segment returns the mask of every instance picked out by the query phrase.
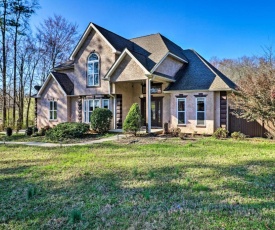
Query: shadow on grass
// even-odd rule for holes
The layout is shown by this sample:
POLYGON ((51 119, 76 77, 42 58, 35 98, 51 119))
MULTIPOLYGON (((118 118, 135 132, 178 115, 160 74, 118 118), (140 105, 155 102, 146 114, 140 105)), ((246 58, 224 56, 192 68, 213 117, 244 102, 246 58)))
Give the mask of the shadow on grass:
MULTIPOLYGON (((152 163, 151 167, 138 167, 139 165, 123 168, 132 155, 140 155, 135 153, 123 155, 123 151, 127 152, 136 151, 131 145, 120 146, 114 143, 104 143, 104 145, 95 145, 80 147, 93 153, 96 149, 99 157, 101 149, 109 148, 109 152, 104 155, 111 162, 105 165, 101 162, 89 167, 75 169, 73 164, 69 166, 63 176, 58 177, 59 173, 62 174, 62 160, 57 170, 51 170, 51 164, 47 160, 35 163, 31 166, 14 166, 9 169, 4 169, 0 173, 19 177, 14 179, 8 177, 1 181, 0 216, 0 226, 6 224, 11 226, 15 223, 22 228, 63 229, 70 228, 85 229, 124 229, 132 227, 138 229, 168 229, 172 228, 203 229, 231 229, 235 228, 258 229, 274 229, 274 172, 275 160, 242 161, 238 164, 223 165, 201 162, 200 164, 188 161, 174 162, 172 166, 162 166, 154 165, 153 152, 143 156, 143 160, 149 159, 152 163), (73 224, 69 222, 70 212, 75 209, 81 210, 82 219, 79 223, 73 224), (38 188, 38 194, 28 201, 23 193, 30 184, 38 188), (117 154, 118 147, 121 152, 119 156, 121 161, 118 165, 112 161, 111 154, 117 154), (213 174, 207 175, 198 172, 202 169, 209 169, 213 174), (255 171, 259 167, 264 167, 264 171, 259 173, 255 171), (206 183, 205 180, 210 180, 212 184, 206 183), (45 166, 49 166, 49 170, 45 170, 45 166), (31 174, 35 172, 36 178, 31 174)), ((74 153, 79 147, 73 147, 68 155, 74 153)), ((65 153, 65 148, 60 148, 61 153, 65 153)), ((157 154, 166 155, 165 151, 157 154)), ((21 165, 26 161, 15 163, 21 165)))

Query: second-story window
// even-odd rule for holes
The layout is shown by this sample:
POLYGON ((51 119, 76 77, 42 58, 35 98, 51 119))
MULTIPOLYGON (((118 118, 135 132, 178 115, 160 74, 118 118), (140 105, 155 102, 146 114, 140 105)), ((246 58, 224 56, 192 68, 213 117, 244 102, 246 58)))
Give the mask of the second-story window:
POLYGON ((99 58, 97 54, 92 52, 88 58, 87 69, 87 86, 99 86, 99 58))

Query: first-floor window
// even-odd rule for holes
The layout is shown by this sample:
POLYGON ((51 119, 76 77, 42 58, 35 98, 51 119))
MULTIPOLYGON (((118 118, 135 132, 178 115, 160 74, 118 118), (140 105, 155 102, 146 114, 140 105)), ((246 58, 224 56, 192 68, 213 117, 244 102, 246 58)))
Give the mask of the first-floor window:
POLYGON ((102 99, 102 108, 109 109, 109 99, 102 99))
POLYGON ((87 99, 85 100, 84 101, 84 109, 83 107, 84 113, 84 122, 89 124, 91 116, 93 111, 97 108, 105 108, 109 109, 109 99, 87 99))
POLYGON ((197 101, 197 106, 196 104, 197 110, 196 108, 197 112, 196 116, 197 118, 197 125, 203 125, 204 127, 205 123, 205 113, 206 109, 205 104, 205 97, 199 97, 195 100, 197 101))
POLYGON ((186 116, 185 118, 186 111, 185 113, 186 99, 184 98, 178 98, 177 101, 177 110, 178 124, 186 124, 186 116))
POLYGON ((52 100, 51 102, 50 100, 49 109, 49 120, 56 120, 57 118, 57 101, 52 100))

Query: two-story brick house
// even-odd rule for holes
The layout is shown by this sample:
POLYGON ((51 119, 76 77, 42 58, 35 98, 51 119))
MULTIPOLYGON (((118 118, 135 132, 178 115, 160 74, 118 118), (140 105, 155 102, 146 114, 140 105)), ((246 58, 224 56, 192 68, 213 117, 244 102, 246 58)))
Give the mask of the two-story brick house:
POLYGON ((132 104, 139 103, 144 121, 148 126, 149 131, 154 127, 162 127, 166 121, 170 127, 180 127, 183 132, 190 133, 195 132, 212 134, 217 127, 227 126, 228 116, 227 94, 235 89, 235 84, 209 63, 194 50, 183 49, 159 33, 131 39, 124 38, 95 24, 90 23, 71 55, 70 60, 54 68, 38 92, 36 98, 37 126, 40 128, 47 125, 53 126, 61 122, 90 122, 90 116, 94 109, 101 107, 110 109, 113 113, 113 121, 110 129, 121 129, 124 120, 132 104))

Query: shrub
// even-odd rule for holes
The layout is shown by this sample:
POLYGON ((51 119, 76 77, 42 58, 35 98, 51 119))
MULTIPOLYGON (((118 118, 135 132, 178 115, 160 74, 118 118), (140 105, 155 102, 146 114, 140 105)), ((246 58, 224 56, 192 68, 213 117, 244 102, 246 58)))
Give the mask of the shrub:
POLYGON ((170 130, 169 131, 172 137, 178 137, 181 132, 181 129, 179 128, 170 128, 170 130))
POLYGON ((69 122, 65 122, 57 125, 53 128, 46 131, 46 137, 51 140, 55 141, 59 141, 60 139, 75 138, 79 138, 83 136, 89 129, 89 125, 84 123, 69 122))
POLYGON ((7 127, 6 130, 6 134, 7 136, 11 136, 13 131, 11 127, 7 127))
POLYGON ((242 140, 246 138, 246 135, 240 132, 233 132, 231 135, 232 138, 238 140, 242 140))
POLYGON ((25 135, 30 136, 33 134, 33 128, 31 127, 27 127, 27 129, 25 131, 25 135))
POLYGON ((141 115, 139 107, 140 106, 136 103, 134 103, 131 107, 127 115, 125 120, 124 121, 123 126, 123 130, 126 132, 130 132, 134 134, 136 136, 137 131, 140 130, 141 124, 141 115))
POLYGON ((270 139, 274 139, 275 135, 271 133, 267 132, 265 134, 266 138, 270 139))
POLYGON ((38 128, 34 126, 33 129, 33 134, 36 133, 38 133, 38 128))
POLYGON ((45 136, 46 132, 46 129, 45 128, 41 128, 38 133, 39 136, 45 136))
POLYGON ((112 117, 112 113, 109 109, 101 108, 97 108, 92 112, 91 119, 91 128, 95 131, 101 134, 106 133, 109 129, 112 117))
POLYGON ((36 133, 34 133, 30 136, 32 137, 36 137, 40 136, 38 132, 36 133))
POLYGON ((214 132, 213 137, 217 139, 226 138, 228 134, 228 131, 224 128, 219 128, 214 132))

